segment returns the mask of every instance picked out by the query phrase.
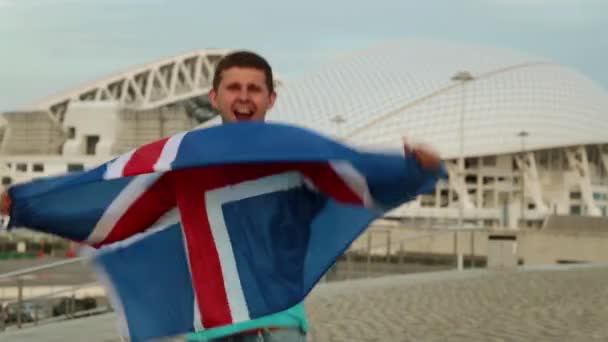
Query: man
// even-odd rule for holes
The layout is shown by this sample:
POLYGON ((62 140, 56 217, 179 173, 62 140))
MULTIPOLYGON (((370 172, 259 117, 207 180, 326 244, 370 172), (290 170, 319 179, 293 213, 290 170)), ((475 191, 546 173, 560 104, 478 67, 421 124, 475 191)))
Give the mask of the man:
MULTIPOLYGON (((213 87, 209 95, 210 101, 220 114, 223 123, 230 124, 242 121, 264 121, 267 112, 273 105, 276 99, 273 83, 272 69, 265 59, 253 53, 241 51, 230 54, 221 60, 214 73, 213 87)), ((244 342, 251 341, 305 341, 308 323, 303 305, 299 304, 283 312, 253 320, 206 330, 190 334, 187 338, 192 341, 203 340, 244 342)), ((193 186, 187 180, 201 178, 200 171, 185 171, 178 172, 179 177, 166 176, 157 182, 154 188, 150 190, 150 196, 155 196, 154 205, 160 208, 146 208, 147 212, 158 211, 159 215, 168 208, 175 206, 175 198, 168 196, 167 188, 176 187, 193 186)), ((421 167, 425 169, 437 169, 441 165, 437 155, 424 149, 413 150, 406 146, 404 151, 408 154, 413 153, 421 167)), ((238 168, 230 167, 219 174, 212 168, 205 172, 205 177, 221 177, 227 179, 235 179, 240 176, 238 168)), ((188 230, 188 222, 196 219, 191 210, 180 210, 187 235, 193 230, 188 230)), ((2 202, 2 213, 10 213, 11 205, 9 196, 5 192, 2 202)), ((263 167, 259 167, 259 173, 271 172, 263 167)), ((113 242, 108 240, 103 244, 113 242)))
MULTIPOLYGON (((209 94, 209 98, 213 107, 219 112, 223 123, 231 123, 241 121, 264 121, 268 110, 272 108, 276 99, 272 70, 268 62, 260 56, 250 52, 240 51, 225 56, 218 64, 214 74, 213 87, 209 94)), ((251 321, 191 334, 187 338, 192 341, 205 340, 210 336, 230 334, 228 336, 212 340, 230 342, 245 341, 304 341, 308 328, 308 323, 303 305, 300 304, 286 311, 251 321)))
MULTIPOLYGON (((271 66, 261 57, 251 52, 235 52, 223 58, 218 65, 214 74, 213 87, 209 94, 209 98, 213 107, 219 112, 224 123, 244 121, 263 121, 275 102, 277 94, 274 90, 274 83, 271 66)), ((305 335, 308 329, 308 323, 303 305, 300 304, 286 311, 249 322, 245 325, 251 326, 261 322, 263 329, 258 328, 226 337, 217 341, 270 341, 305 341, 305 335)), ((413 150, 406 146, 406 153, 415 153, 418 159, 424 167, 435 168, 439 166, 440 162, 438 156, 424 149, 413 150)), ((189 340, 204 339, 207 333, 199 333, 189 335, 189 340)), ((239 324, 218 329, 239 330, 239 324)))

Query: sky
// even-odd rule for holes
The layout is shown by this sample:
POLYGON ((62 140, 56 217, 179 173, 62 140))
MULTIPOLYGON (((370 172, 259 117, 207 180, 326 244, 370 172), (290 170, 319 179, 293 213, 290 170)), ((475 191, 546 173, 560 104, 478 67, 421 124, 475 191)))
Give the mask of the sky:
POLYGON ((191 50, 205 48, 239 48, 255 50, 268 58, 276 71, 286 80, 347 54, 388 41, 413 38, 461 42, 491 47, 509 48, 546 58, 578 70, 608 90, 608 40, 604 37, 608 30, 608 0, 381 0, 367 1, 345 0, 311 0, 296 2, 285 0, 235 0, 231 1, 185 0, 0 0, 0 111, 13 110, 43 98, 137 65, 191 50))

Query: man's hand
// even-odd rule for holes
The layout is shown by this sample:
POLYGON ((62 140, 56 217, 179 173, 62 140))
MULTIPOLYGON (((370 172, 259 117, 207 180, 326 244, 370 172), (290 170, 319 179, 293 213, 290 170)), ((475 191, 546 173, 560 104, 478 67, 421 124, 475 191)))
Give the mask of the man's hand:
POLYGON ((436 152, 431 148, 427 146, 421 145, 413 147, 405 142, 404 145, 404 150, 406 155, 413 155, 424 169, 430 171, 435 171, 439 169, 441 165, 441 160, 437 152, 436 152))
POLYGON ((9 215, 12 205, 12 201, 9 195, 7 190, 4 190, 0 196, 0 215, 9 215))

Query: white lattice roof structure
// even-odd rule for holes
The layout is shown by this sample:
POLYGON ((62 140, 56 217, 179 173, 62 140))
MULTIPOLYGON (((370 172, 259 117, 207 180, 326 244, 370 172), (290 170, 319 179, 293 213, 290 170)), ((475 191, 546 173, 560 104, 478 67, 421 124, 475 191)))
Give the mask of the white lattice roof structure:
POLYGON ((608 142, 608 92, 577 71, 545 59, 507 50, 442 42, 407 40, 389 43, 352 54, 294 80, 284 83, 270 119, 280 121, 286 121, 312 128, 357 144, 387 146, 398 146, 404 136, 419 142, 429 143, 436 147, 446 159, 459 156, 459 139, 460 115, 464 112, 464 156, 490 155, 520 151, 522 142, 517 133, 527 131, 526 147, 532 149, 608 142), (463 84, 451 79, 455 74, 463 71, 470 73, 474 79, 463 84))
POLYGON ((41 110, 48 111, 56 120, 61 121, 71 101, 87 102, 97 102, 101 101, 114 102, 139 110, 154 108, 177 102, 181 100, 204 95, 210 90, 215 64, 230 50, 224 49, 204 49, 166 58, 100 79, 84 85, 80 85, 74 89, 50 97, 31 104, 24 110, 41 110))

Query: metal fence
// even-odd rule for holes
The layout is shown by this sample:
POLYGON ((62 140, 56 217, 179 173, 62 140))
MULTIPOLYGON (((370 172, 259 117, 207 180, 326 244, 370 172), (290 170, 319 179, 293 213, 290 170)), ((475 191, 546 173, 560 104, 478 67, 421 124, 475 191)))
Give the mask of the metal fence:
POLYGON ((482 234, 488 231, 483 228, 472 228, 463 230, 453 229, 430 229, 418 236, 395 239, 392 230, 368 230, 361 238, 366 243, 364 248, 353 248, 353 246, 343 254, 324 276, 324 281, 337 281, 400 274, 440 271, 444 270, 485 267, 486 263, 485 251, 475 248, 475 234, 482 234), (450 250, 434 251, 430 250, 424 251, 414 251, 408 250, 408 246, 421 241, 439 238, 451 241, 450 250), (463 244, 464 239, 469 243, 463 244))
MULTIPOLYGON (((0 299, 2 303, 0 330, 13 329, 112 311, 104 289, 96 279, 85 258, 73 258, 48 264, 0 274, 0 299)), ((485 257, 479 255, 475 252, 473 234, 484 229, 469 229, 465 231, 437 229, 412 237, 396 239, 391 230, 367 230, 357 243, 353 244, 324 275, 322 282, 340 281, 397 274, 428 272, 469 267, 485 267, 485 257), (424 252, 407 250, 411 244, 429 239, 453 239, 453 250, 439 253, 431 251, 424 252), (459 242, 462 238, 459 234, 471 234, 471 241, 468 252, 459 242)))
POLYGON ((2 303, 0 310, 0 329, 4 330, 14 328, 18 328, 85 316, 110 311, 104 289, 95 279, 82 257, 69 259, 6 273, 0 275, 0 296, 2 303))

